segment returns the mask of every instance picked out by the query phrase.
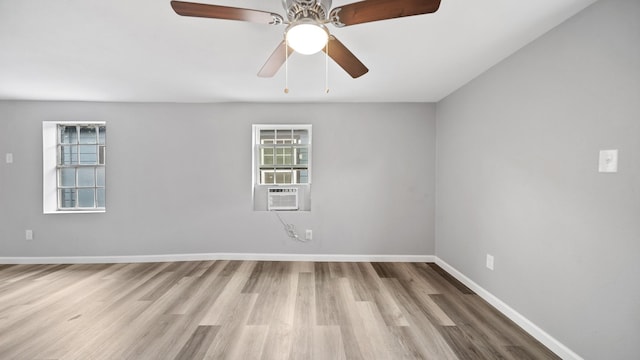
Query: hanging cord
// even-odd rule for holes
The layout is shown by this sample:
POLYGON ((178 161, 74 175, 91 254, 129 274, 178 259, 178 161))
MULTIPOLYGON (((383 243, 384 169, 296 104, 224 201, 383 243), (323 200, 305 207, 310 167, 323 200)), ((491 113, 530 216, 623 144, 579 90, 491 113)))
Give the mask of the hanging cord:
POLYGON ((329 80, 328 69, 329 49, 329 40, 328 40, 325 46, 325 93, 329 94, 329 80))
POLYGON ((307 242, 308 240, 300 238, 297 232, 295 225, 286 223, 280 216, 278 211, 274 211, 277 217, 282 224, 286 233, 287 233, 287 236, 295 240, 302 242, 307 242))
POLYGON ((288 56, 289 58, 288 49, 288 44, 286 38, 286 34, 285 36, 285 86, 284 93, 287 94, 289 93, 288 82, 288 56))

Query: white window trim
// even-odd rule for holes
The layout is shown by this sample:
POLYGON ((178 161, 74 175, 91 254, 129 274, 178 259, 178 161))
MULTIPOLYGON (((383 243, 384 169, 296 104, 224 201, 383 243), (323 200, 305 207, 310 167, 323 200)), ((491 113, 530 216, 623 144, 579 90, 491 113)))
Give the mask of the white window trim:
POLYGON ((43 214, 71 214, 94 213, 106 213, 105 209, 58 210, 58 204, 57 177, 57 129, 58 125, 73 125, 77 124, 96 125, 106 125, 106 121, 43 121, 43 168, 43 214))

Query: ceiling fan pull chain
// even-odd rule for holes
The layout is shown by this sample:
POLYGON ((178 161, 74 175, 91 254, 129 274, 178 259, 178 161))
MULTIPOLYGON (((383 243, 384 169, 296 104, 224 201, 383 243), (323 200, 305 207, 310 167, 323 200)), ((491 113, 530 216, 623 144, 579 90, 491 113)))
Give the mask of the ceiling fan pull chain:
POLYGON ((328 40, 325 46, 326 47, 325 52, 325 93, 329 94, 329 81, 328 68, 329 48, 329 42, 328 40))
POLYGON ((289 93, 288 82, 288 45, 286 41, 286 35, 285 38, 285 86, 284 93, 287 94, 289 93))

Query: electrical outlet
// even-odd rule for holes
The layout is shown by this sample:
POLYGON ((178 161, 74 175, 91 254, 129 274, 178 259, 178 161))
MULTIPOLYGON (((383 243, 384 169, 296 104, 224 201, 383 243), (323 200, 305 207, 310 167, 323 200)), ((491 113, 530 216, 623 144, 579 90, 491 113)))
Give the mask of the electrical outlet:
POLYGON ((486 267, 491 270, 494 270, 494 258, 492 255, 488 254, 486 256, 486 267))
POLYGON ((311 229, 307 229, 305 235, 305 239, 308 241, 312 240, 313 234, 312 235, 312 231, 311 229))
POLYGON ((13 153, 6 153, 6 163, 9 164, 13 163, 13 153))
POLYGON ((28 240, 33 240, 33 230, 25 230, 25 239, 28 240))

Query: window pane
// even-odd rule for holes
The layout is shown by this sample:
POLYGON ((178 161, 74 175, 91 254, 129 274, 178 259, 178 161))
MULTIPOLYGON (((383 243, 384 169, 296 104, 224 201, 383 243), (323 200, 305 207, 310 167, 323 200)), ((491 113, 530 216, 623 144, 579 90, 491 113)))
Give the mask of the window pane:
POLYGON ((276 151, 276 164, 279 165, 292 165, 293 163, 293 156, 292 158, 293 149, 289 147, 285 148, 279 147, 275 149, 276 151))
POLYGON ((99 146, 99 156, 98 163, 102 165, 106 164, 105 163, 105 158, 106 146, 102 145, 103 146, 99 146))
POLYGON ((95 168, 91 167, 92 168, 78 168, 78 186, 80 187, 84 187, 88 186, 92 187, 95 186, 95 168))
POLYGON ((292 183, 304 184, 306 184, 309 182, 308 177, 308 170, 294 170, 294 180, 296 180, 292 183))
POLYGON ((294 144, 309 144, 309 139, 308 130, 296 129, 298 130, 293 130, 293 136, 294 144))
POLYGON ((82 144, 96 144, 97 142, 97 132, 95 127, 81 127, 80 130, 79 143, 82 144))
POLYGON ((60 208, 75 208, 76 200, 76 190, 74 189, 59 189, 59 198, 60 208))
POLYGON ((78 202, 78 206, 82 208, 91 208, 95 207, 94 202, 94 194, 95 192, 93 188, 91 189, 77 189, 78 202))
POLYGON ((105 185, 105 168, 101 167, 97 167, 99 168, 96 168, 96 186, 104 187, 105 185))
POLYGON ((68 187, 74 187, 75 185, 75 168, 63 168, 59 170, 59 186, 68 187))
POLYGON ((273 184, 274 182, 274 172, 272 171, 263 171, 265 170, 261 171, 261 183, 264 184, 273 184))
POLYGON ((70 165, 77 164, 78 160, 78 156, 77 152, 78 150, 76 145, 69 145, 65 146, 59 146, 59 150, 58 165, 70 165))
POLYGON ((106 140, 106 127, 104 126, 100 126, 99 128, 98 143, 104 145, 106 140))
POLYGON ((260 130, 260 144, 272 144, 274 143, 275 135, 275 131, 273 130, 260 130))
POLYGON ((292 130, 290 129, 283 129, 281 130, 276 130, 276 137, 277 143, 282 144, 290 144, 292 141, 292 130))
POLYGON ((292 184, 292 176, 293 174, 291 170, 261 170, 262 184, 292 184))
POLYGON ((82 164, 97 164, 97 147, 94 145, 79 145, 79 163, 82 164))
POLYGON ((292 184, 292 178, 293 174, 292 170, 261 170, 261 184, 292 184))
POLYGON ((103 188, 100 188, 96 189, 96 197, 97 207, 104 208, 105 206, 105 189, 103 188))
POLYGON ((276 184, 291 184, 292 174, 293 173, 289 170, 280 170, 276 171, 276 184))
POLYGON ((60 125, 58 126, 59 134, 59 143, 62 144, 76 144, 77 142, 77 135, 76 126, 66 126, 60 125))
POLYGON ((294 161, 296 165, 308 165, 308 148, 304 147, 305 148, 295 148, 294 151, 295 152, 294 161))
POLYGON ((261 148, 260 150, 261 154, 260 158, 261 164, 259 165, 273 165, 274 163, 274 157, 273 159, 274 149, 272 148, 261 148))

